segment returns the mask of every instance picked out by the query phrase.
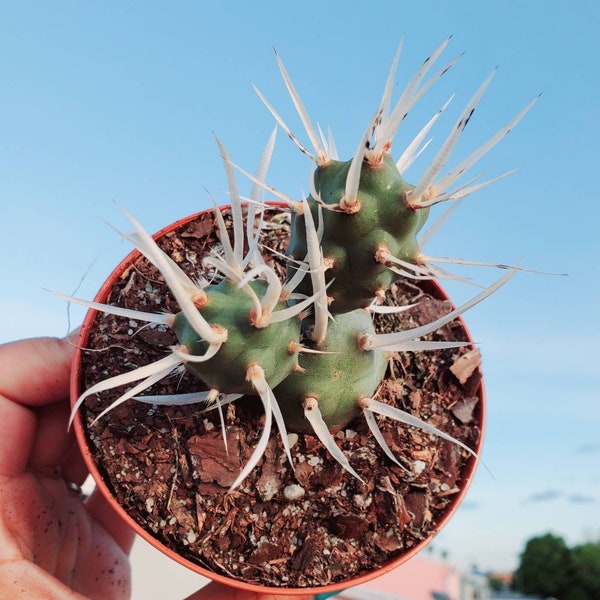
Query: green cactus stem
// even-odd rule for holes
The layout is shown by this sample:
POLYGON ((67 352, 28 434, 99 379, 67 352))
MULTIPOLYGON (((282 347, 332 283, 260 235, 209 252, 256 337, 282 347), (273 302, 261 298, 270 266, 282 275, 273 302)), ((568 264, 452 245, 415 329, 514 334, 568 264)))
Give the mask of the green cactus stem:
MULTIPOLYGON (((224 393, 255 394, 254 386, 247 376, 247 369, 253 365, 261 365, 265 378, 271 387, 276 386, 296 368, 298 360, 298 342, 300 334, 300 320, 294 318, 271 324, 267 327, 257 328, 252 321, 254 303, 252 298, 231 281, 226 279, 217 285, 207 288, 207 301, 200 311, 202 315, 211 326, 228 332, 226 341, 216 355, 207 360, 195 362, 190 358, 185 363, 186 368, 212 388, 224 393)), ((185 346, 191 355, 204 356, 209 348, 209 343, 198 335, 187 319, 184 313, 180 312, 175 316, 173 329, 180 343, 185 346)), ((250 285, 253 291, 264 296, 268 289, 264 282, 254 280, 250 285)), ((279 302, 276 306, 280 311, 288 307, 284 303, 279 302)))
POLYGON ((384 352, 371 352, 360 349, 359 340, 366 334, 376 335, 371 316, 367 310, 360 309, 337 316, 329 325, 327 338, 319 345, 311 341, 311 320, 305 320, 303 324, 305 334, 302 344, 316 352, 303 354, 300 363, 300 368, 294 371, 277 386, 274 390, 289 430, 299 433, 313 433, 313 428, 307 420, 303 404, 306 398, 314 398, 318 403, 322 417, 331 433, 341 429, 360 413, 359 399, 373 395, 383 379, 387 366, 387 360, 384 352))
MULTIPOLYGON (((318 222, 323 230, 321 244, 324 262, 327 268, 327 281, 331 282, 328 292, 330 312, 337 314, 368 307, 375 297, 383 293, 400 276, 387 265, 387 255, 412 263, 416 261, 420 252, 416 236, 428 217, 429 209, 415 210, 405 202, 413 186, 405 182, 390 156, 386 154, 381 163, 373 166, 363 161, 357 197, 356 211, 351 213, 338 209, 344 195, 345 183, 354 161, 332 161, 317 167, 314 175, 313 192, 308 200, 313 219, 318 222), (382 251, 386 258, 381 261, 382 251)), ((305 257, 307 252, 304 229, 305 214, 293 214, 293 231, 287 253, 293 258, 288 267, 288 278, 293 277, 297 270, 297 262, 305 257)), ((299 291, 310 292, 308 276, 299 287, 299 291)))

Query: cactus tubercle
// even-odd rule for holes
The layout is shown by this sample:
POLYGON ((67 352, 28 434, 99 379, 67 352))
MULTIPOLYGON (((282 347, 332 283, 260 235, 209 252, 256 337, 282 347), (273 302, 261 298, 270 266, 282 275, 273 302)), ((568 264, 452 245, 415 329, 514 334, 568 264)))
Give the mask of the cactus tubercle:
MULTIPOLYGON (((254 325, 251 317, 254 306, 252 299, 229 280, 224 281, 207 289, 207 302, 201 311, 204 319, 209 323, 227 331, 227 339, 219 351, 213 358, 202 362, 185 362, 186 368, 205 382, 209 387, 217 389, 223 393, 255 393, 252 384, 247 380, 246 371, 249 366, 255 364, 263 369, 265 378, 273 388, 297 366, 297 353, 290 352, 290 345, 299 338, 300 322, 296 317, 259 328, 254 325)), ((186 346, 192 354, 204 355, 208 347, 207 341, 199 337, 182 312, 176 315, 173 329, 180 343, 186 346)), ((263 281, 253 281, 249 284, 261 296, 267 293, 268 287, 263 281)), ((279 308, 287 308, 281 302, 279 308)))

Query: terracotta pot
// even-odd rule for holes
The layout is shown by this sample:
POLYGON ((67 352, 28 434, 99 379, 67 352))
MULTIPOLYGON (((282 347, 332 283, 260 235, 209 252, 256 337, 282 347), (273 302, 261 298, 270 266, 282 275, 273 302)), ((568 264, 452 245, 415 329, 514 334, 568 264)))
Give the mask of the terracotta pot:
MULTIPOLYGON (((81 413, 77 414, 74 424, 77 439, 88 468, 99 488, 123 520, 144 539, 177 562, 199 574, 232 587, 267 593, 277 593, 281 595, 298 596, 310 594, 334 592, 365 583, 396 568, 422 550, 434 538, 434 533, 440 530, 450 519, 462 501, 476 469, 477 461, 474 457, 468 457, 460 478, 460 491, 456 493, 442 515, 435 523, 435 532, 402 553, 372 571, 360 574, 350 579, 316 587, 295 587, 291 588, 266 586, 249 583, 214 572, 181 555, 146 530, 142 524, 117 502, 113 490, 115 482, 106 481, 106 467, 97 463, 81 413)), ((101 288, 95 298, 96 302, 104 303, 114 286, 131 267, 132 263, 141 256, 134 250, 120 263, 101 288)), ((480 433, 474 451, 480 452, 483 435, 484 411, 484 393, 480 377, 477 381, 475 394, 479 399, 476 411, 476 425, 480 433)), ((71 383, 71 397, 73 404, 81 393, 82 365, 83 350, 78 350, 74 359, 71 383)), ((88 348, 88 337, 98 315, 98 311, 90 310, 87 314, 81 329, 77 345, 81 349, 88 348)), ((195 221, 202 213, 198 213, 176 222, 161 230, 153 237, 157 239, 195 221)), ((443 300, 449 299, 442 288, 435 282, 425 282, 421 287, 436 298, 443 300)), ((470 342, 471 339, 462 321, 460 321, 463 333, 470 342)), ((118 426, 127 426, 121 422, 118 426)))

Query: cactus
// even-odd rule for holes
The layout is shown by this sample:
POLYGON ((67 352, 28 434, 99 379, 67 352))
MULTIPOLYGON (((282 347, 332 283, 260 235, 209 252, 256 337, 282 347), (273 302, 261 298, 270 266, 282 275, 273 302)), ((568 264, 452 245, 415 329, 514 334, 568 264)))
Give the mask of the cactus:
POLYGON ((255 175, 246 172, 231 161, 222 143, 217 139, 228 181, 232 218, 232 228, 227 228, 219 208, 214 209, 223 250, 205 258, 197 280, 190 279, 127 212, 135 233, 121 233, 160 271, 178 303, 180 312, 165 314, 148 313, 62 296, 91 308, 127 318, 166 325, 174 331, 178 340, 168 356, 154 363, 102 381, 83 392, 73 407, 71 420, 87 397, 114 388, 128 386, 122 395, 95 418, 102 419, 120 403, 133 399, 159 404, 168 402, 195 403, 220 410, 228 401, 242 401, 246 395, 259 396, 266 414, 261 439, 230 489, 235 489, 258 463, 265 451, 274 417, 288 460, 292 460, 287 434, 292 431, 315 433, 339 464, 360 479, 336 443, 333 434, 362 413, 387 457, 398 462, 378 430, 376 414, 415 426, 456 443, 472 454, 473 450, 429 424, 377 400, 377 391, 384 377, 389 353, 456 347, 465 343, 422 341, 422 337, 437 330, 503 286, 519 267, 510 268, 504 276, 460 307, 433 322, 410 330, 378 334, 372 324, 373 313, 405 310, 405 306, 389 308, 379 306, 388 287, 400 278, 419 279, 453 276, 435 265, 437 259, 424 255, 418 235, 429 217, 429 207, 436 203, 460 199, 506 175, 481 182, 476 177, 453 189, 460 177, 510 131, 532 105, 533 101, 478 149, 444 175, 438 177, 490 81, 489 76, 467 105, 420 180, 413 186, 402 175, 423 149, 423 141, 448 104, 438 111, 396 161, 391 157, 392 141, 404 117, 426 90, 457 61, 453 60, 426 81, 426 76, 447 44, 445 40, 423 64, 395 104, 391 102, 397 53, 379 106, 350 161, 338 161, 334 145, 317 133, 279 57, 280 71, 315 152, 303 146, 262 94, 256 90, 280 126, 315 164, 308 198, 293 200, 264 182, 275 139, 273 131, 255 175), (286 255, 286 276, 267 264, 258 245, 265 206, 259 198, 265 188, 292 211, 292 231, 286 255), (144 395, 146 389, 181 366, 205 383, 207 392, 173 398, 144 395), (254 184, 250 201, 244 209, 234 171, 241 170, 254 184))
MULTIPOLYGON (((427 218, 428 209, 416 211, 398 202, 412 187, 404 182, 390 157, 386 156, 379 165, 373 166, 359 158, 347 162, 331 161, 315 170, 313 181, 313 191, 308 201, 314 220, 321 215, 323 230, 321 244, 328 277, 333 282, 328 291, 330 299, 330 310, 335 314, 368 307, 375 297, 387 289, 398 276, 382 261, 377 258, 384 251, 407 260, 414 258, 416 246, 416 234, 427 218), (340 201, 344 198, 344 185, 352 166, 357 161, 363 163, 359 187, 360 200, 351 207, 350 212, 341 209, 340 201)), ((288 254, 295 260, 302 260, 306 254, 303 215, 295 215, 288 254)), ((298 268, 291 261, 287 276, 293 277, 298 268)), ((307 292, 310 288, 309 277, 304 277, 305 285, 307 292)))

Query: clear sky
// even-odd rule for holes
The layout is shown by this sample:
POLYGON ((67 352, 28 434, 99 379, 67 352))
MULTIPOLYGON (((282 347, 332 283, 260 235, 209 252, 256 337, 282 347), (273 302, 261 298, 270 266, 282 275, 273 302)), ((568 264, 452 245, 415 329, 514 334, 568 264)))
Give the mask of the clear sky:
MULTIPOLYGON (((153 232, 175 219, 210 206, 205 188, 226 203, 225 181, 212 132, 217 133, 236 162, 253 171, 274 121, 251 87, 253 81, 279 110, 302 140, 306 139, 278 73, 272 47, 280 53, 314 121, 332 128, 342 157, 350 157, 380 98, 388 69, 401 36, 406 36, 397 77, 400 89, 424 59, 446 36, 454 35, 439 64, 465 51, 464 56, 421 102, 401 128, 396 143, 398 150, 455 90, 458 94, 432 133, 437 149, 460 110, 494 67, 501 66, 456 151, 454 163, 486 139, 541 91, 542 98, 511 134, 482 161, 481 169, 493 177, 517 166, 516 174, 467 199, 427 249, 430 253, 510 263, 522 258, 528 268, 570 274, 566 277, 521 273, 495 296, 466 316, 467 323, 483 354, 489 417, 483 458, 495 477, 481 469, 463 507, 433 545, 458 565, 494 569, 514 568, 526 538, 552 530, 573 544, 600 537, 600 415, 598 281, 600 203, 597 190, 587 179, 598 170, 598 47, 599 5, 592 1, 466 2, 395 1, 361 2, 146 2, 66 2, 6 2, 0 10, 0 187, 2 279, 0 298, 0 341, 41 334, 63 335, 67 328, 66 304, 41 289, 50 288, 91 298, 113 266, 129 249, 103 221, 125 226, 113 199, 123 205, 153 232)), ((309 163, 281 132, 269 182, 295 198, 308 189, 309 163)), ((448 285, 458 302, 474 293, 474 287, 448 285)), ((407 179, 417 180, 431 152, 412 167, 407 179)), ((476 279, 488 283, 499 273, 480 269, 476 279)), ((71 310, 72 324, 78 324, 82 312, 71 310)))

